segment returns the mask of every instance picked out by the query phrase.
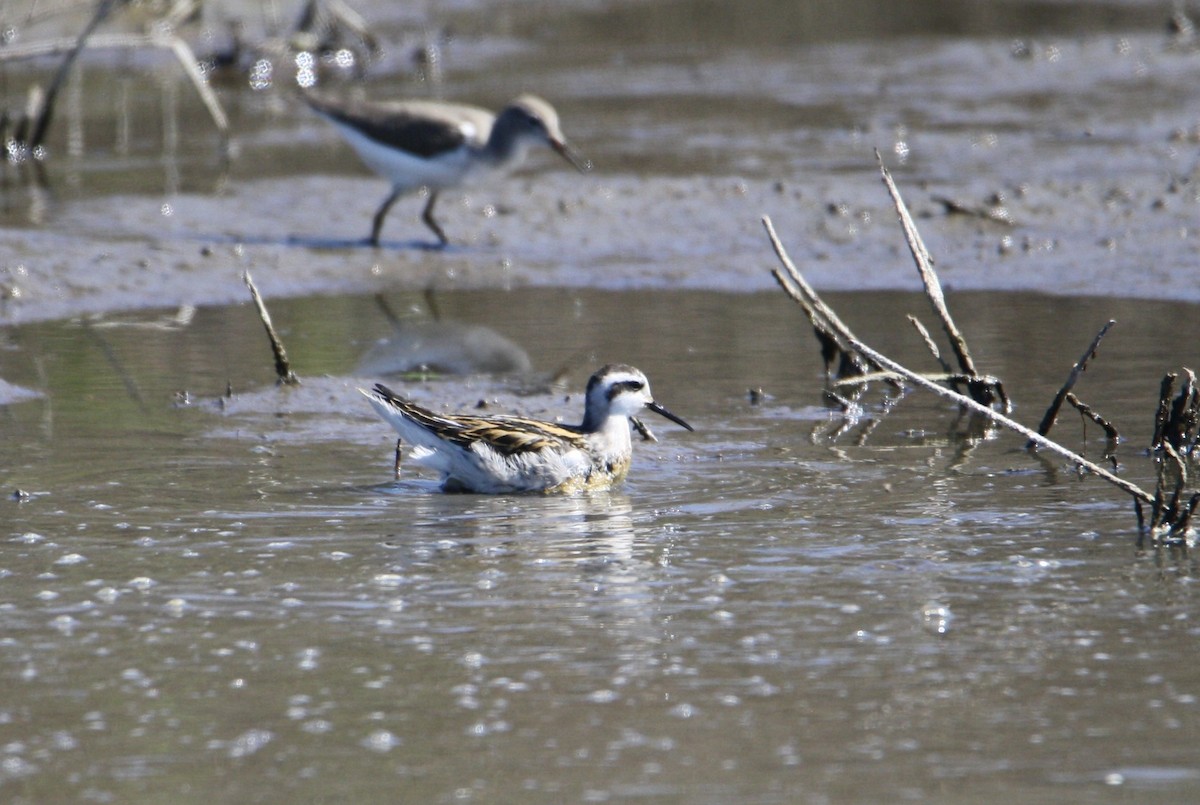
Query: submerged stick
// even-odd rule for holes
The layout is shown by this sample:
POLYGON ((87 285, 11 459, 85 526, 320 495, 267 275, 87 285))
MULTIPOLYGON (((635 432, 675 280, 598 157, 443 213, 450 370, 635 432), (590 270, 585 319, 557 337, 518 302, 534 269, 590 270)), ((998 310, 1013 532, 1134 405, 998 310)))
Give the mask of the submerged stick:
POLYGON ((277 383, 283 385, 298 385, 300 381, 292 370, 282 342, 275 330, 266 307, 248 271, 243 273, 243 279, 250 292, 270 341, 274 358, 277 383))
MULTIPOLYGON (((1109 320, 1096 335, 1080 358, 1073 366, 1066 380, 1055 396, 1044 415, 1038 428, 1038 434, 1046 436, 1054 425, 1063 402, 1067 399, 1074 386, 1092 358, 1094 358, 1100 342, 1115 323, 1115 320, 1109 320)), ((1032 448, 1032 443, 1026 443, 1026 449, 1032 448)))
MULTIPOLYGON (((865 344, 843 326, 838 333, 848 344, 884 369, 902 376, 910 383, 953 402, 1025 437, 1037 445, 1066 459, 1076 466, 1099 477, 1129 494, 1137 501, 1153 505, 1155 497, 1132 483, 1115 475, 1102 467, 984 404, 932 381, 894 361, 865 344)), ((782 253, 769 218, 764 216, 763 223, 787 274, 776 269, 772 272, 779 284, 792 297, 812 295, 821 306, 825 307, 789 259, 782 253), (809 290, 805 295, 797 288, 802 285, 809 290)), ((831 317, 829 323, 840 322, 836 317, 831 317)))

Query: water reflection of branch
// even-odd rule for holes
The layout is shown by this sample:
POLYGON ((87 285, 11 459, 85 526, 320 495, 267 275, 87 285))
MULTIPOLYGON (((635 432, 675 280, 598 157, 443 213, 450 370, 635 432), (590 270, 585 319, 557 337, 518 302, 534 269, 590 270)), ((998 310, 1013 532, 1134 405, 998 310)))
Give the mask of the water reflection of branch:
POLYGON ((144 414, 148 411, 144 398, 136 381, 126 369, 123 362, 117 354, 108 340, 90 324, 86 318, 80 321, 82 328, 99 348, 104 356, 106 361, 123 384, 129 396, 144 414))

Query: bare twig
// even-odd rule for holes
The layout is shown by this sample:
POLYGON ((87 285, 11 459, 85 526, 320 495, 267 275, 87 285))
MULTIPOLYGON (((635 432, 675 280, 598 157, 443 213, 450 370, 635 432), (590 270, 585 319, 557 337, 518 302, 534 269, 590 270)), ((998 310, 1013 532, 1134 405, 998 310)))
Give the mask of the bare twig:
MULTIPOLYGON (((842 325, 838 333, 849 345, 884 369, 903 376, 907 382, 947 399, 1025 437, 1037 445, 1066 459, 1076 466, 1105 480, 1139 501, 1154 504, 1154 496, 1132 483, 1113 474, 1106 469, 1054 442, 987 405, 942 386, 903 366, 868 346, 842 325)), ((769 218, 764 216, 763 223, 774 246, 786 273, 781 273, 778 268, 772 271, 778 283, 794 298, 801 293, 798 286, 807 284, 779 245, 769 218)), ((809 286, 806 295, 813 297, 809 301, 817 304, 822 308, 826 308, 809 286)), ((826 319, 831 323, 841 321, 833 316, 826 319)))
POLYGON ((327 5, 328 11, 334 18, 348 29, 365 44, 369 51, 377 53, 380 49, 378 41, 371 31, 371 27, 361 15, 342 0, 328 0, 327 5))
MULTIPOLYGON (((1044 415, 1038 428, 1038 433, 1044 436, 1048 434, 1056 419, 1061 406, 1086 368, 1091 359, 1094 358, 1100 342, 1115 323, 1115 320, 1109 320, 1096 335, 1080 358, 1073 366, 1069 376, 1057 393, 1044 415)), ((1027 449, 1033 447, 1032 443, 1027 443, 1027 449)))
POLYGON ((658 441, 652 430, 638 417, 629 417, 629 421, 631 426, 645 442, 656 442, 658 441))
POLYGON ((1155 431, 1150 445, 1152 450, 1159 451, 1168 446, 1188 455, 1194 455, 1200 427, 1200 390, 1197 385, 1195 372, 1185 367, 1183 371, 1183 380, 1178 394, 1172 399, 1175 381, 1179 378, 1178 373, 1168 373, 1162 381, 1159 402, 1155 418, 1155 431))
POLYGON ((1120 438, 1118 430, 1106 419, 1086 404, 1079 400, 1075 394, 1070 392, 1065 395, 1065 401, 1076 409, 1081 416, 1092 421, 1103 429, 1108 440, 1115 444, 1120 438))
POLYGON ((243 279, 250 292, 270 341, 274 358, 277 382, 282 385, 298 385, 300 381, 291 368, 282 342, 275 330, 266 307, 248 271, 243 273, 243 279))
POLYGON ((1184 383, 1171 411, 1171 442, 1177 449, 1188 450, 1194 440, 1200 412, 1200 392, 1197 388, 1195 372, 1184 367, 1184 383))
POLYGON ((945 303, 944 295, 940 283, 932 267, 933 261, 897 188, 878 151, 875 151, 883 181, 891 196, 900 219, 901 225, 918 271, 925 286, 926 294, 940 319, 962 371, 966 374, 974 376, 977 372, 964 339, 954 322, 945 303))

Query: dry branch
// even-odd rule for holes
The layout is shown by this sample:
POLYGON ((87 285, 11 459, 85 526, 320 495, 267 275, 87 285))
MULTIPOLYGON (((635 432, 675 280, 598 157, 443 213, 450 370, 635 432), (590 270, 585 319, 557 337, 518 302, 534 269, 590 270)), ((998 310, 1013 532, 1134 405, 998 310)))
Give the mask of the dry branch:
POLYGON ((827 322, 838 327, 838 335, 856 351, 864 355, 884 369, 901 376, 908 382, 951 401, 1025 437, 1035 444, 1066 459, 1079 468, 1099 477, 1132 496, 1134 500, 1153 505, 1156 497, 1078 454, 1054 442, 987 405, 936 383, 894 361, 865 344, 846 328, 805 281, 786 254, 779 242, 769 218, 764 216, 763 223, 783 266, 783 272, 776 268, 772 272, 780 286, 794 299, 820 310, 828 310, 827 322))
POLYGON ((298 385, 300 381, 292 370, 282 342, 275 330, 266 307, 248 271, 243 273, 243 279, 249 290, 267 334, 271 344, 274 359, 277 382, 282 385, 298 385))
POLYGON ((962 373, 968 378, 964 384, 973 400, 987 406, 999 400, 1008 412, 1007 397, 1003 389, 980 378, 963 335, 954 322, 947 306, 941 285, 933 266, 933 260, 918 231, 910 213, 877 149, 876 156, 879 165, 882 179, 892 199, 914 261, 925 288, 926 295, 939 318, 962 373))
POLYGON ((946 305, 942 288, 933 267, 933 261, 897 188, 878 151, 876 151, 883 181, 894 203, 908 244, 928 297, 942 324, 963 373, 974 376, 977 372, 963 336, 955 324, 946 305))

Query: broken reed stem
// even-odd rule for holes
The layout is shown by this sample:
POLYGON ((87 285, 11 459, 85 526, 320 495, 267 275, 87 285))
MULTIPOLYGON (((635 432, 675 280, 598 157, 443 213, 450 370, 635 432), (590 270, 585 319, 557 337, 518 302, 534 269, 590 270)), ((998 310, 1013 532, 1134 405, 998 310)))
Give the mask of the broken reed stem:
MULTIPOLYGON (((910 370, 868 346, 842 325, 838 333, 849 345, 882 368, 902 376, 910 383, 953 402, 1025 437, 1035 444, 1066 459, 1076 466, 1097 476, 1124 491, 1138 501, 1153 505, 1155 497, 1134 484, 1121 478, 1082 456, 1052 441, 1020 423, 969 397, 944 387, 910 370)), ((803 304, 812 304, 820 309, 828 309, 799 273, 779 244, 769 217, 763 216, 763 223, 784 268, 784 272, 773 268, 773 276, 787 294, 798 301, 803 297, 803 304), (800 291, 801 285, 808 290, 800 291)), ((835 315, 827 319, 832 324, 841 324, 835 315)))
POLYGON ((1179 394, 1171 407, 1168 440, 1176 448, 1188 450, 1194 441, 1198 415, 1197 409, 1200 404, 1200 394, 1197 390, 1195 373, 1184 366, 1184 382, 1179 394))
POLYGON ((1159 403, 1155 418, 1155 428, 1150 447, 1153 451, 1162 445, 1165 435, 1165 430, 1171 409, 1171 398, 1175 381, 1178 377, 1177 373, 1170 372, 1165 374, 1161 382, 1159 403))
MULTIPOLYGON (((1038 428, 1038 433, 1044 436, 1048 434, 1055 422, 1062 404, 1068 397, 1074 386, 1092 358, 1094 358, 1100 342, 1115 323, 1115 320, 1109 320, 1096 335, 1080 358, 1073 366, 1066 380, 1055 396, 1052 402, 1045 413, 1038 428)), ((1031 448, 1033 443, 1027 443, 1026 448, 1031 448)), ((1106 431, 1112 426, 1106 426, 1106 431)))
POLYGON ((243 273, 243 279, 250 292, 270 341, 274 358, 277 383, 283 385, 298 385, 300 381, 292 370, 282 342, 275 330, 266 307, 248 271, 243 273))
POLYGON ((900 219, 903 230, 918 271, 925 286, 926 294, 939 318, 963 373, 972 377, 978 374, 963 336, 955 324, 946 305, 940 282, 932 267, 933 261, 899 192, 889 172, 883 162, 880 152, 876 149, 875 153, 879 164, 883 181, 888 190, 900 219))

